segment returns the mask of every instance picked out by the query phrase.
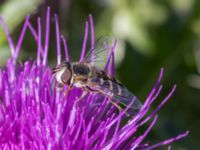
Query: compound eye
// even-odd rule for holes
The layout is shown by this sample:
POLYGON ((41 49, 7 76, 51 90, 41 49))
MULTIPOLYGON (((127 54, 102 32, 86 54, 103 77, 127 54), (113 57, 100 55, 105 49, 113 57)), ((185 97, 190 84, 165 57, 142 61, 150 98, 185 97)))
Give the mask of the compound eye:
POLYGON ((69 69, 65 69, 65 70, 61 76, 61 81, 65 84, 69 85, 70 83, 71 78, 72 74, 70 70, 69 69))

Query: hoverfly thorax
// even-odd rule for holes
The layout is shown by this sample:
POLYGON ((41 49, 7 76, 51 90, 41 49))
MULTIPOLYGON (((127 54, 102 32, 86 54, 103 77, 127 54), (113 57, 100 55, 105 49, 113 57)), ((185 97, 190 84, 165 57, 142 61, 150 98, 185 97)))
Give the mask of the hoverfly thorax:
POLYGON ((70 85, 71 79, 72 79, 72 75, 71 64, 69 63, 63 63, 61 64, 56 68, 53 70, 53 73, 55 73, 57 81, 62 84, 69 85, 70 85))
POLYGON ((112 38, 101 38, 95 43, 95 47, 89 51, 82 62, 66 62, 62 63, 52 71, 55 73, 57 81, 62 85, 69 85, 69 89, 65 92, 68 93, 70 89, 74 86, 78 88, 82 88, 83 92, 83 96, 80 97, 81 100, 84 96, 86 92, 86 95, 88 92, 99 93, 108 97, 111 103, 116 106, 119 110, 123 110, 121 106, 125 106, 125 107, 132 103, 132 105, 131 106, 127 113, 134 114, 140 110, 142 106, 141 102, 137 99, 135 95, 129 91, 126 87, 113 78, 109 76, 109 75, 105 70, 106 67, 112 55, 112 49, 114 41, 112 38))

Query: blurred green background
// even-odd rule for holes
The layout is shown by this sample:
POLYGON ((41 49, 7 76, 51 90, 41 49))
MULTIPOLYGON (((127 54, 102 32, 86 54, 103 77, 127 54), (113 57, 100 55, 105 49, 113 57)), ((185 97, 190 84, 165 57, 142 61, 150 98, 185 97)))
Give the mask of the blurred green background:
MULTIPOLYGON (((172 149, 187 149, 198 150, 200 146, 200 75, 200 0, 101 0, 41 0, 0 0, 0 14, 5 19, 15 43, 16 43, 23 23, 27 14, 31 14, 31 21, 37 30, 37 17, 41 15, 42 21, 42 32, 45 33, 45 21, 47 6, 51 6, 51 21, 50 50, 49 61, 52 66, 56 63, 56 47, 54 17, 54 13, 58 13, 61 33, 67 38, 70 53, 72 60, 77 60, 79 56, 81 49, 84 32, 85 21, 90 13, 94 16, 95 30, 96 37, 110 34, 115 36, 119 39, 116 54, 116 77, 144 102, 158 75, 161 67, 165 68, 164 78, 162 81, 164 85, 164 89, 158 100, 152 107, 152 109, 156 107, 158 103, 167 93, 174 84, 178 85, 175 93, 171 99, 159 113, 159 120, 151 133, 147 138, 151 143, 160 141, 176 135, 188 129, 190 133, 188 137, 173 144, 172 149)), ((32 59, 36 58, 36 52, 37 48, 33 38, 28 31, 22 46, 22 50, 20 54, 21 60, 32 59)), ((3 66, 10 55, 10 51, 5 36, 0 26, 0 65, 3 66)))

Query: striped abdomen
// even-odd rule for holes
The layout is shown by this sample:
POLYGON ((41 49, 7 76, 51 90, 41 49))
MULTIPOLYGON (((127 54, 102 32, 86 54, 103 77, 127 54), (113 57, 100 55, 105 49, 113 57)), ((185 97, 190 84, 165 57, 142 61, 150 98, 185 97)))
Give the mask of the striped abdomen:
POLYGON ((130 92, 128 93, 126 88, 120 84, 118 83, 114 80, 108 79, 110 78, 106 79, 101 77, 95 77, 95 78, 91 80, 91 81, 96 88, 99 88, 100 91, 105 94, 109 96, 119 96, 128 98, 129 97, 133 95, 130 92))
POLYGON ((101 93, 106 95, 112 99, 114 101, 118 103, 120 103, 126 106, 128 106, 131 102, 132 104, 129 110, 132 114, 134 114, 138 111, 139 111, 142 105, 140 101, 136 98, 134 94, 133 94, 125 87, 119 83, 115 80, 109 79, 105 79, 100 77, 96 77, 90 81, 93 83, 93 87, 95 91, 97 91, 101 92, 101 93))

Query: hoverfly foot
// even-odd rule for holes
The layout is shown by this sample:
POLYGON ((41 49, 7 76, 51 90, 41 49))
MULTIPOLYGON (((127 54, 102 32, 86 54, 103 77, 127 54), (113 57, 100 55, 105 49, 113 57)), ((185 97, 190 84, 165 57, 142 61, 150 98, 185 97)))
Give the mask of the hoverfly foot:
POLYGON ((126 117, 130 117, 130 113, 129 115, 125 110, 124 112, 126 116, 126 117))

